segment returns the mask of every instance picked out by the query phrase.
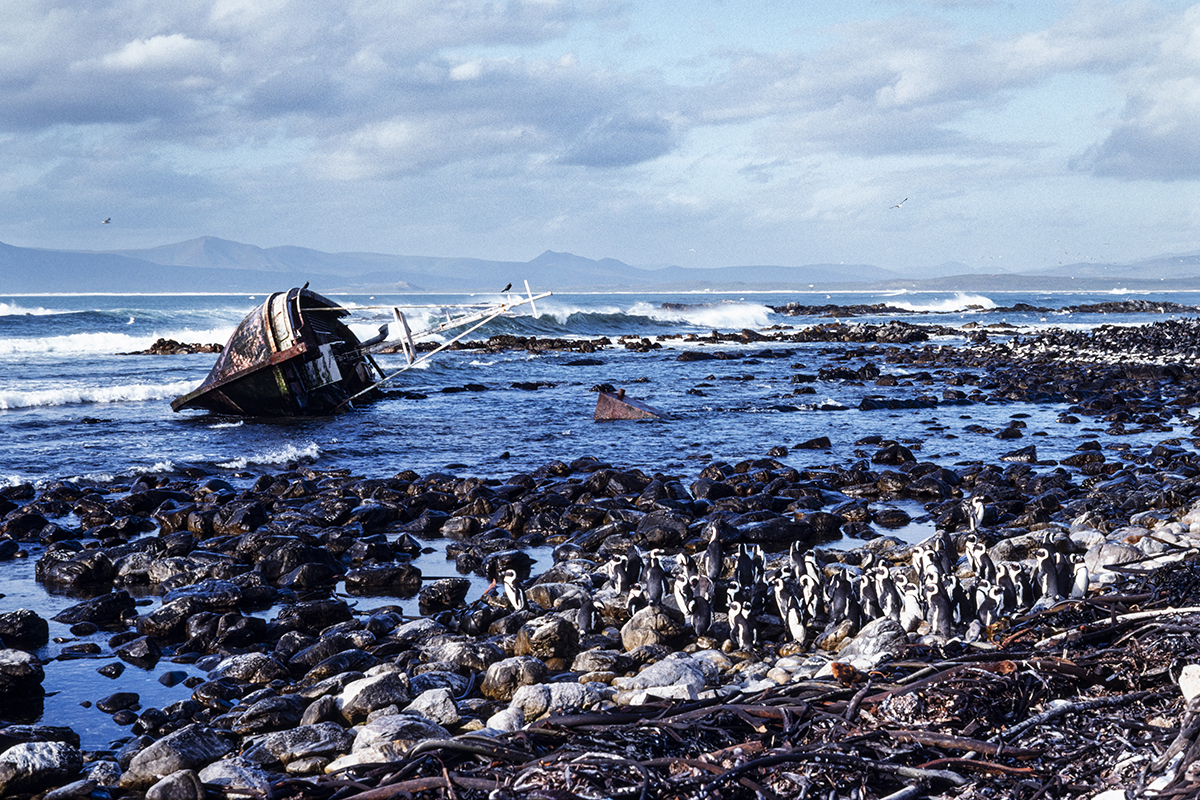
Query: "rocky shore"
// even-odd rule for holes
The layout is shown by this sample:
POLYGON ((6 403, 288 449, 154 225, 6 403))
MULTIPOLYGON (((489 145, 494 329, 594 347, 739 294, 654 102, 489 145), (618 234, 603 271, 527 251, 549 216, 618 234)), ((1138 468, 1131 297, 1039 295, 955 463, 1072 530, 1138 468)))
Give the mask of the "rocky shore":
MULTIPOLYGON (((1184 796, 1200 787, 1200 701, 1193 683, 1200 652, 1200 455, 1171 432, 1197 405, 1196 323, 1169 321, 1150 326, 981 338, 962 348, 933 343, 936 326, 818 326, 798 331, 714 333, 711 344, 804 341, 847 343, 844 372, 798 377, 796 394, 816 379, 911 387, 910 407, 1024 401, 1062 404, 1061 425, 1103 422, 1109 443, 1092 434, 1061 462, 1040 459, 1017 414, 1007 428, 977 433, 997 438, 996 459, 948 467, 920 459, 920 438, 890 441, 866 432, 845 459, 803 469, 787 465, 791 451, 829 451, 828 440, 798 441, 736 463, 711 462, 690 479, 581 458, 502 478, 412 473, 376 477, 302 467, 230 481, 205 475, 146 476, 129 485, 57 482, 0 489, 0 560, 34 558, 39 582, 86 598, 55 616, 76 638, 110 633, 103 646, 62 641, 61 659, 87 648, 111 672, 163 661, 195 666, 190 697, 162 708, 144 707, 136 691, 119 691, 92 702, 130 731, 110 748, 84 750, 68 719, 32 722, 48 669, 35 655, 49 640, 49 623, 30 609, 3 608, 0 626, 0 796, 196 798, 214 796, 382 799, 401 796, 496 797, 1068 797, 1184 796), (423 577, 412 559, 428 547, 443 548, 459 573, 497 582, 481 598, 466 577, 423 577), (937 534, 915 545, 887 534, 912 522, 899 501, 919 502, 937 534), (419 598, 420 617, 386 605, 358 613, 351 600, 365 595, 419 598), (1133 431, 1165 434, 1143 453, 1120 440, 1133 431), (554 565, 534 573, 531 547, 551 547, 554 565)), ((770 352, 705 349, 715 362, 771 359, 770 352)))

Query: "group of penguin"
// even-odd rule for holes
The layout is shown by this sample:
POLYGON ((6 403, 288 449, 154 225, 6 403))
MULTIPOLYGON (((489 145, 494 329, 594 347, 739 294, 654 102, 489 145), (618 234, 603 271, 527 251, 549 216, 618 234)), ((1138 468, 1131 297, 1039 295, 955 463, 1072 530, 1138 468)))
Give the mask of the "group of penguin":
MULTIPOLYGON (((763 638, 764 621, 778 628, 778 622, 762 618, 776 615, 791 639, 803 648, 822 633, 848 627, 852 633, 876 618, 891 617, 907 632, 974 641, 1007 615, 1043 608, 1064 600, 1085 597, 1090 577, 1081 557, 1062 555, 1048 536, 1041 540, 1031 561, 994 563, 984 538, 976 529, 980 518, 973 515, 962 543, 968 570, 959 577, 959 554, 950 533, 942 530, 912 549, 910 564, 894 564, 867 551, 858 568, 833 563, 823 568, 814 552, 794 542, 787 556, 767 567, 767 558, 759 545, 737 544, 732 555, 732 568, 726 571, 726 554, 716 525, 710 528, 705 548, 694 555, 666 556, 657 548, 644 552, 633 544, 607 564, 608 586, 620 595, 630 616, 645 606, 655 606, 690 625, 697 638, 714 634, 714 617, 722 613, 727 617, 730 642, 739 650, 752 650, 763 638)), ((502 575, 503 592, 509 606, 516 611, 529 608, 518 572, 509 568, 502 575)), ((593 633, 602 623, 589 594, 574 615, 580 634, 593 633)))

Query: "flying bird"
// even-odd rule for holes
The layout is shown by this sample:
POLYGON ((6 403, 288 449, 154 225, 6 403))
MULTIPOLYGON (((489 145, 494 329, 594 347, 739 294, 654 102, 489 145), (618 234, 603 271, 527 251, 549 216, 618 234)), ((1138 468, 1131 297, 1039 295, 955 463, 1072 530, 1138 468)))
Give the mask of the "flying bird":
POLYGON ((111 223, 111 218, 107 218, 102 221, 102 224, 107 224, 111 223))
POLYGON ((897 209, 901 207, 906 201, 907 203, 908 198, 907 197, 899 203, 892 206, 890 207, 897 209))

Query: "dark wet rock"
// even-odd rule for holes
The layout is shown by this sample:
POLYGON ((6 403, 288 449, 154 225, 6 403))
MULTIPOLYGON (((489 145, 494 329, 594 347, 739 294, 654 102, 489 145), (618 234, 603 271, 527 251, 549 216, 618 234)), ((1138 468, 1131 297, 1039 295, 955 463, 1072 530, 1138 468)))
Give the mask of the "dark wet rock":
POLYGON ((419 607, 421 614, 428 615, 451 609, 461 605, 465 599, 470 588, 471 583, 469 579, 463 578, 447 578, 428 583, 419 591, 419 607))
POLYGON ((49 627, 47 621, 30 609, 19 609, 14 611, 0 613, 0 641, 7 647, 30 650, 34 650, 49 642, 49 627))
POLYGON ((140 702, 140 698, 138 694, 134 692, 117 692, 96 702, 96 708, 107 713, 112 714, 122 710, 133 709, 138 706, 140 702))
POLYGON ((334 624, 348 620, 352 617, 350 608, 344 600, 336 599, 300 601, 281 608, 275 620, 285 629, 317 632, 334 624))
POLYGON ((482 573, 488 578, 494 580, 500 580, 506 570, 513 569, 520 581, 524 582, 528 580, 534 562, 532 556, 523 550, 505 549, 488 554, 483 560, 482 573))
POLYGON ((198 769, 224 756, 232 750, 232 746, 210 729, 193 723, 154 742, 135 754, 121 778, 120 787, 128 789, 146 789, 162 777, 186 769, 198 769))
POLYGON ((336 583, 341 576, 341 571, 326 564, 316 563, 308 563, 299 566, 278 578, 277 583, 280 587, 300 591, 330 588, 336 583))
POLYGON ((42 796, 42 800, 88 800, 100 785, 97 780, 90 778, 78 779, 50 791, 42 796))
POLYGON ((531 656, 518 656, 499 661, 488 667, 481 688, 482 695, 495 700, 510 701, 519 686, 541 683, 546 679, 547 671, 545 663, 539 659, 531 656))
POLYGON ((392 705, 402 707, 411 701, 407 676, 396 671, 389 671, 349 682, 337 698, 343 717, 348 724, 356 724, 364 720, 372 711, 392 705))
POLYGON ((123 660, 135 666, 149 668, 155 665, 162 656, 162 649, 158 642, 151 636, 141 636, 115 648, 113 653, 123 660))
POLYGON ((0 754, 0 796, 8 797, 24 793, 30 793, 61 785, 74 778, 83 766, 82 755, 76 746, 61 742, 29 742, 12 746, 0 754))
POLYGON ((13 649, 0 649, 0 698, 7 704, 17 702, 27 695, 41 696, 42 692, 41 685, 44 679, 44 671, 40 659, 32 653, 13 649))
POLYGON ((236 681, 226 678, 222 678, 203 682, 196 685, 192 693, 192 700, 202 706, 221 712, 229 710, 242 695, 242 690, 236 681))
POLYGON ((297 695, 284 695, 265 698, 253 704, 239 716, 232 728, 234 732, 242 735, 293 728, 299 724, 308 701, 297 695))
POLYGON ((51 741, 67 743, 77 748, 80 746, 80 737, 74 730, 68 727, 45 725, 30 725, 16 724, 0 727, 0 753, 16 744, 22 743, 51 741))
POLYGON ((643 548, 676 548, 681 546, 687 538, 691 519, 681 514, 668 511, 653 511, 640 520, 632 537, 633 541, 643 548))
POLYGON ((86 550, 67 560, 57 560, 54 553, 48 553, 46 558, 39 560, 35 573, 38 580, 47 583, 70 586, 83 586, 110 583, 117 574, 112 561, 102 550, 86 550))
POLYGON ((314 757, 322 757, 329 760, 350 751, 354 743, 355 734, 333 721, 324 721, 314 724, 308 724, 267 734, 257 739, 243 754, 245 759, 266 767, 285 766, 294 762, 314 757))
POLYGON ((379 664, 379 659, 372 654, 357 648, 350 648, 328 657, 314 665, 304 674, 303 683, 309 685, 346 673, 360 673, 379 664))
POLYGON ((49 524, 49 520, 39 512, 17 509, 4 516, 0 523, 0 533, 5 534, 17 541, 35 541, 35 537, 49 524))
POLYGON ((265 684, 277 679, 285 679, 290 676, 286 667, 278 661, 262 653, 248 653, 241 655, 235 655, 225 659, 209 674, 211 679, 229 678, 242 683, 265 684))
POLYGON ((185 597, 191 598, 193 608, 197 610, 220 610, 237 608, 242 599, 242 591, 238 585, 230 581, 213 579, 208 579, 195 584, 174 589, 165 594, 163 598, 163 602, 169 602, 185 597))
POLYGON ((140 633, 153 636, 163 641, 175 641, 184 637, 189 620, 197 611, 194 598, 184 597, 164 603, 150 613, 137 619, 137 627, 140 633))
POLYGON ((125 627, 125 618, 133 614, 136 603, 128 593, 122 590, 87 600, 63 610, 54 616, 53 620, 69 624, 90 622, 105 630, 125 627))
POLYGON ((345 576, 345 584, 348 592, 366 593, 395 592, 407 597, 421 590, 422 583, 421 572, 417 567, 409 563, 374 566, 365 566, 348 571, 345 576))

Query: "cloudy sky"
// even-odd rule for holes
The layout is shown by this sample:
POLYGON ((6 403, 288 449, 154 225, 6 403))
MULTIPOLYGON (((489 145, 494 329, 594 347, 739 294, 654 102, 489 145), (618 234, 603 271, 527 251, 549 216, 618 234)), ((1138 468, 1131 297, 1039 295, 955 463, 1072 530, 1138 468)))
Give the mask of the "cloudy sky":
POLYGON ((0 26, 0 241, 20 246, 96 249, 154 246, 208 234, 263 246, 527 260, 548 249, 642 265, 868 263, 909 272, 950 261, 992 271, 1200 250, 1200 6, 1166 0, 1095 2, 955 0, 343 0, 7 0, 0 26))

